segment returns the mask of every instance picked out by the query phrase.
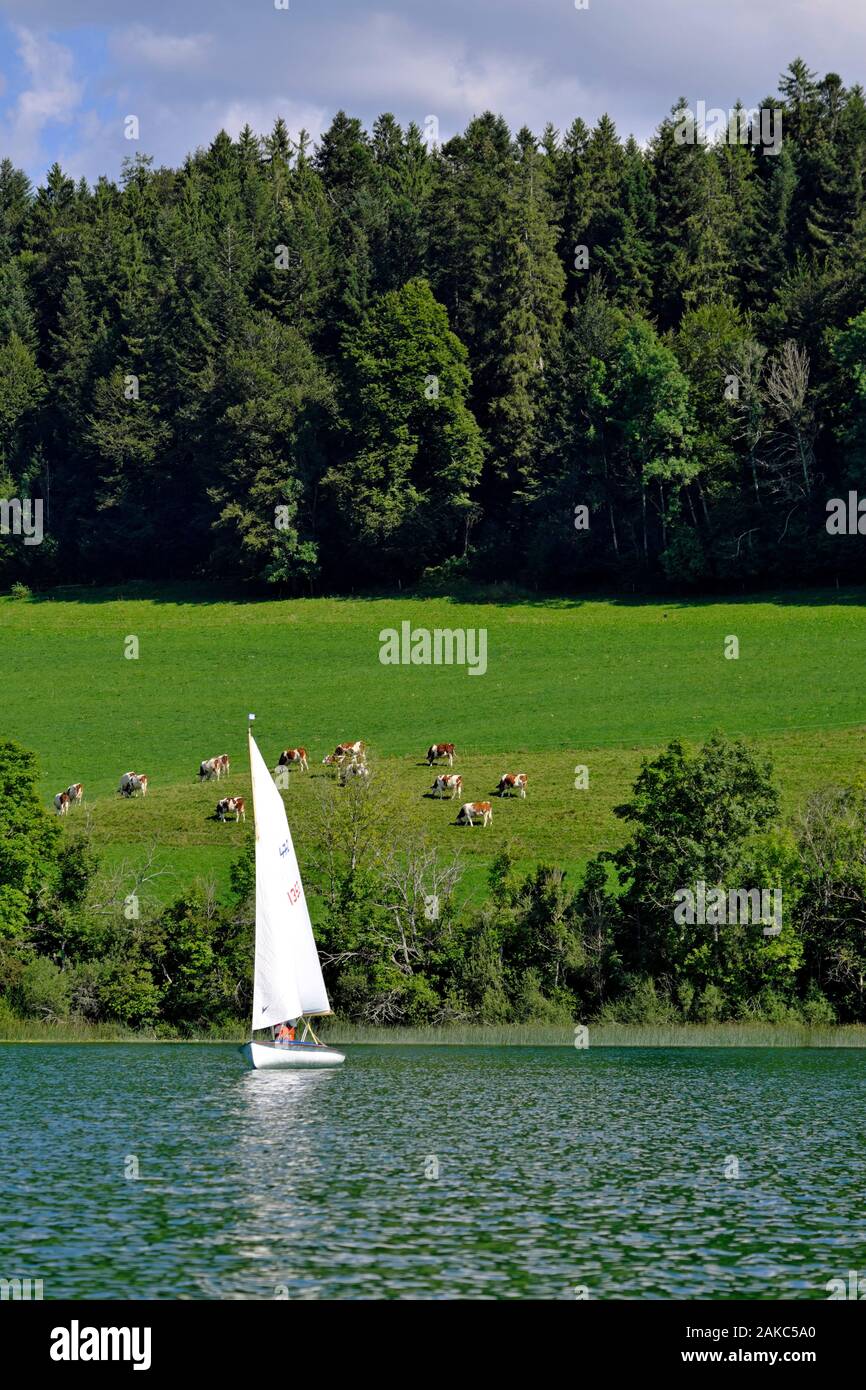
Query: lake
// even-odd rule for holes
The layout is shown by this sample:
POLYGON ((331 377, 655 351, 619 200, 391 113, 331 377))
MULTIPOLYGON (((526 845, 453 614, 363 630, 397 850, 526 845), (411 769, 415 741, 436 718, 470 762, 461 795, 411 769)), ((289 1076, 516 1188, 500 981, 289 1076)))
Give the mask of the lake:
POLYGON ((350 1046, 344 1068, 316 1074, 247 1072, 233 1045, 88 1045, 0 1046, 0 1163, 2 1167, 1 1277, 43 1278, 45 1298, 573 1298, 698 1298, 827 1298, 827 1281, 866 1269, 863 1164, 866 1117, 866 1050, 573 1048, 350 1046))

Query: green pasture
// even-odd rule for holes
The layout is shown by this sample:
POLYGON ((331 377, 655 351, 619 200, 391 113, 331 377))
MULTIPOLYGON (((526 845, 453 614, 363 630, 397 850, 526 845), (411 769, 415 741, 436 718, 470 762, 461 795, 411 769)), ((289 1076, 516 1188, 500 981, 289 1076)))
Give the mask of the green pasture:
POLYGON ((128 869, 152 855, 150 894, 165 899, 197 878, 213 879, 222 890, 245 828, 213 819, 217 785, 198 786, 199 760, 228 751, 233 765, 226 792, 249 793, 245 746, 247 712, 256 712, 256 739, 271 764, 285 745, 306 745, 311 775, 293 773, 286 798, 302 864, 312 848, 317 793, 329 775, 320 760, 341 740, 365 739, 371 769, 397 794, 403 825, 425 831, 442 849, 460 849, 466 863, 465 892, 482 892, 488 860, 506 842, 527 863, 543 858, 574 870, 598 849, 615 846, 624 831, 611 809, 625 798, 642 757, 655 753, 673 736, 698 741, 715 727, 770 751, 789 811, 812 787, 858 775, 866 757, 866 612, 863 591, 781 594, 732 601, 524 600, 469 602, 417 598, 242 601, 195 585, 162 590, 136 584, 120 592, 67 589, 29 600, 0 599, 0 652, 3 664, 1 736, 14 738, 39 754, 45 803, 72 781, 84 782, 86 803, 68 821, 89 819, 106 865, 128 869), (393 666, 380 663, 380 632, 409 620, 414 628, 487 629, 487 673, 476 677, 457 666, 393 666), (433 779, 422 759, 428 744, 454 741, 466 799, 489 797, 503 771, 529 773, 528 799, 495 802, 490 829, 456 827, 455 804, 425 797, 433 779), (121 800, 115 790, 126 769, 149 774, 147 799, 121 800), (589 768, 589 789, 574 789, 576 766, 589 768), (725 659, 725 642, 732 635, 739 640, 739 659, 725 659), (123 656, 133 636, 138 642, 138 659, 123 656))

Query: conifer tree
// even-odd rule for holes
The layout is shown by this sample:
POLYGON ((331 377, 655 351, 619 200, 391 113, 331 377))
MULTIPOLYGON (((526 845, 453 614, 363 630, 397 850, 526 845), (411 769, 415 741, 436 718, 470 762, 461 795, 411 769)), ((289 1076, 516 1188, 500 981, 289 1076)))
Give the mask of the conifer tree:
POLYGON ((467 404, 471 384, 466 351, 449 327, 447 315, 422 278, 375 299, 357 328, 347 331, 342 349, 347 366, 343 407, 352 445, 351 453, 330 469, 324 479, 337 513, 344 548, 352 541, 355 570, 362 565, 370 575, 409 575, 427 564, 439 563, 465 548, 472 492, 480 473, 484 443, 467 404))
POLYGON ((509 496, 532 497, 538 481, 538 421, 545 394, 545 372, 558 343, 563 312, 565 278, 556 251, 556 235, 542 161, 530 131, 523 129, 518 135, 511 180, 491 258, 496 311, 485 316, 484 335, 478 341, 478 384, 486 396, 487 408, 483 418, 488 428, 492 469, 499 479, 507 480, 509 496))

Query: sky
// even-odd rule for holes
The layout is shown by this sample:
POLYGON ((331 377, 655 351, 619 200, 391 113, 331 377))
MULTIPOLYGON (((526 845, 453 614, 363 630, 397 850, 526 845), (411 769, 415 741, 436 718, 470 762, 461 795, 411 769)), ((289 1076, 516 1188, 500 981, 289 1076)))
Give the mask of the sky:
POLYGON ((153 155, 156 164, 178 165, 190 150, 209 144, 221 127, 235 137, 246 122, 263 135, 281 115, 294 135, 302 126, 317 138, 341 108, 368 125, 384 110, 422 127, 434 116, 443 141, 487 108, 502 114, 514 131, 526 124, 539 135, 548 121, 563 131, 577 115, 591 125, 606 111, 622 133, 645 141, 681 96, 728 110, 738 100, 751 107, 776 91, 779 75, 797 55, 820 74, 836 71, 847 85, 866 81, 866 0, 515 0, 193 0, 4 0, 0 0, 0 158, 8 156, 38 184, 55 160, 74 178, 118 177, 124 157, 138 153, 153 155))

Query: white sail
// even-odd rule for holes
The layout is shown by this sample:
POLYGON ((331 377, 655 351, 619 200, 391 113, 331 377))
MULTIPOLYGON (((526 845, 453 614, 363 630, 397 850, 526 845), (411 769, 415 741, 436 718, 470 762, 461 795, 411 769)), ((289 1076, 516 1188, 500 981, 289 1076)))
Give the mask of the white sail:
POLYGON ((252 1028, 264 1028, 299 1015, 330 1013, 330 1009, 295 852, 282 798, 250 732, 249 738, 256 848, 256 937, 252 1028))

